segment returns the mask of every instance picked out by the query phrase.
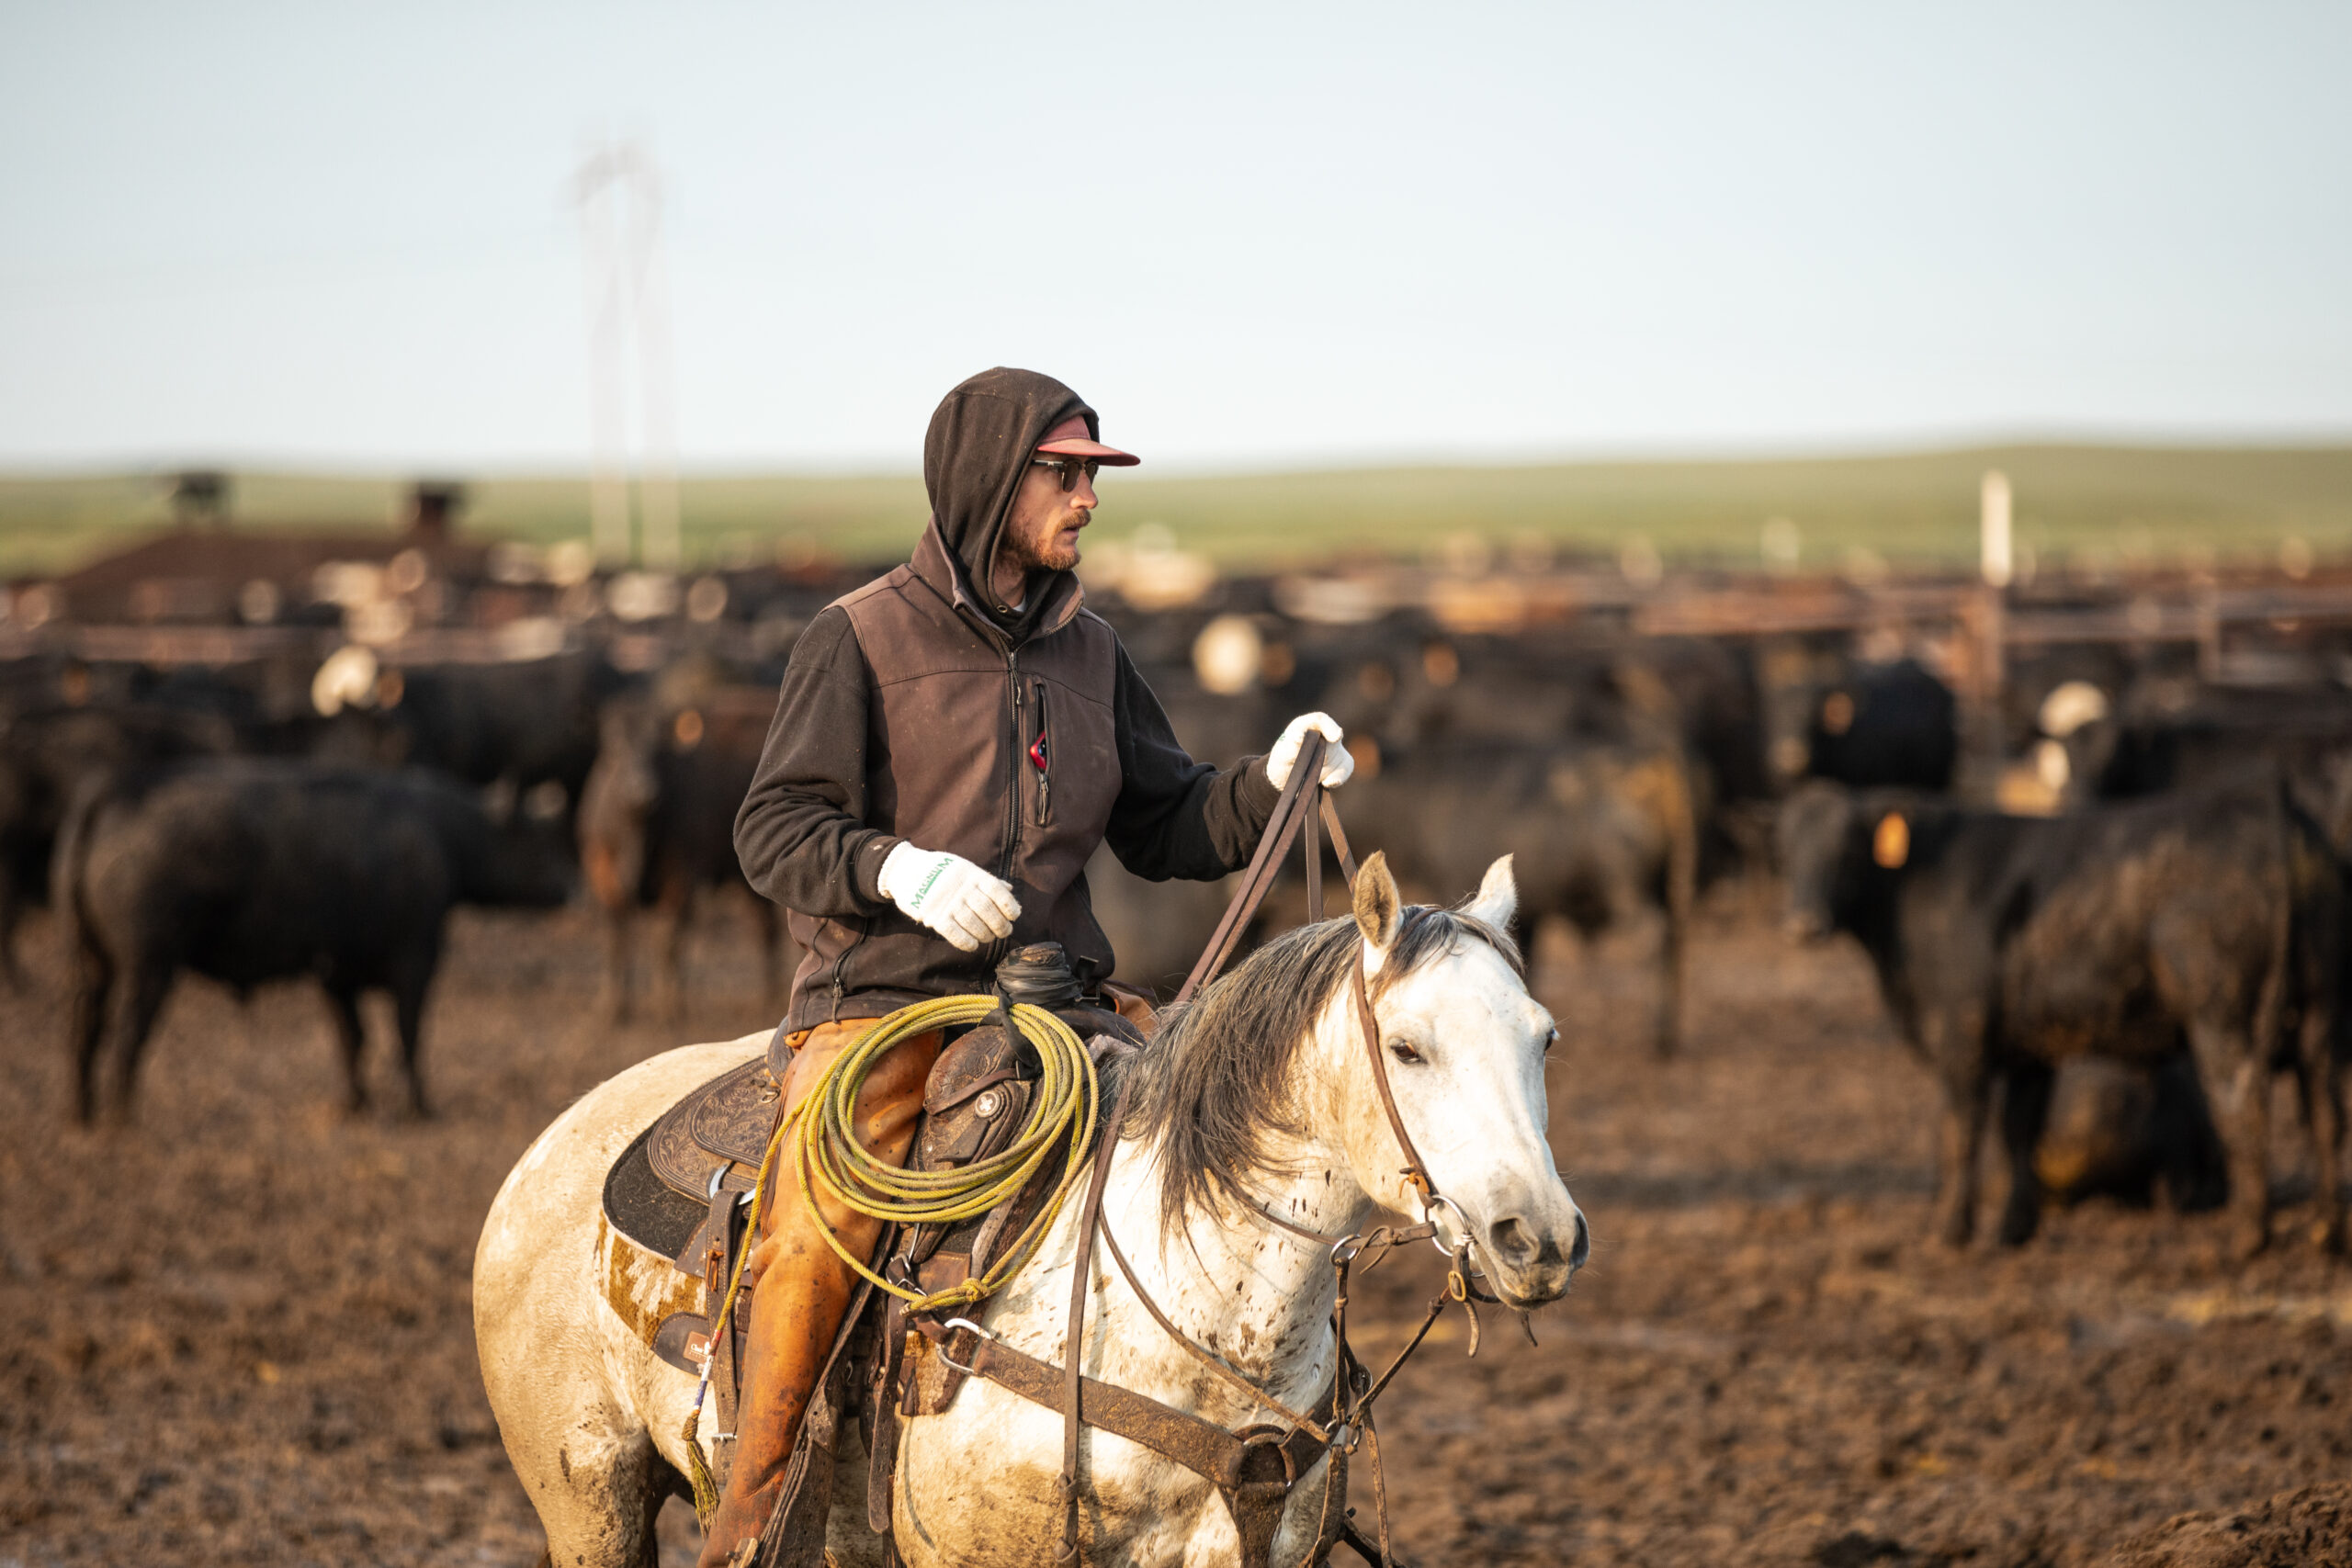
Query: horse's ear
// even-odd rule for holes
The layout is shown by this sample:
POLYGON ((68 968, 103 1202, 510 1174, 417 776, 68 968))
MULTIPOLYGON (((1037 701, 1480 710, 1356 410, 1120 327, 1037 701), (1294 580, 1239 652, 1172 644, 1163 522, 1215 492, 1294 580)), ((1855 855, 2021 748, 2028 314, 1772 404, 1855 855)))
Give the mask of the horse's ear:
POLYGON ((1516 912, 1518 898, 1511 854, 1506 854, 1494 861, 1486 873, 1475 898, 1463 912, 1498 931, 1509 932, 1516 912))
POLYGON ((1353 886, 1353 914, 1366 945, 1364 966, 1367 974, 1377 973, 1397 935, 1401 919, 1401 898, 1382 851, 1375 851, 1360 865, 1353 886))

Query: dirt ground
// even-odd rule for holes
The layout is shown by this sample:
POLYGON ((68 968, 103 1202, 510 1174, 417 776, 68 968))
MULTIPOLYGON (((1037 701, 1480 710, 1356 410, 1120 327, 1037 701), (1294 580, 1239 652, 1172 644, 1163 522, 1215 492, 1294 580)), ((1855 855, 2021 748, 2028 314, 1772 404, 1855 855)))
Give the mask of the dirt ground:
MULTIPOLYGON (((2223 1264, 2216 1222, 2097 1204, 2057 1214, 2026 1250, 1951 1254, 1926 1241, 1933 1092, 1888 1031, 1858 954, 1788 949, 1732 894, 1713 904, 1695 950, 1689 1050, 1668 1065, 1647 1059, 1638 938, 1591 955, 1547 942, 1540 987, 1565 1031, 1550 1086, 1559 1161, 1598 1235, 1592 1262, 1569 1300, 1538 1315, 1539 1348, 1494 1318, 1476 1360, 1453 1318, 1385 1404, 1382 1435, 1399 1540, 1419 1563, 2173 1565, 2352 1562, 2352 1275, 2320 1258, 2290 1209, 2283 1245, 2246 1268, 2223 1264)), ((599 951, 585 916, 461 918, 427 1027, 436 1120, 345 1119, 323 999, 304 987, 274 987, 242 1007, 220 988, 183 981, 151 1051, 137 1134, 85 1134, 69 1126, 54 932, 32 931, 33 987, 0 1004, 0 1563, 530 1563, 540 1549, 536 1522, 503 1459, 474 1367, 467 1282, 479 1220, 514 1158, 571 1097, 658 1048, 743 1032, 763 1020, 746 922, 718 919, 696 938, 693 1015, 683 1024, 603 1025, 594 1005, 599 951)), ((1434 1254, 1403 1257, 1373 1275, 1357 1308, 1367 1351, 1394 1341, 1439 1277, 1434 1254)), ((674 1503, 664 1517, 664 1562, 691 1562, 691 1512, 674 1503)), ((375 1082, 392 1104, 388 1016, 376 1016, 375 1082)))

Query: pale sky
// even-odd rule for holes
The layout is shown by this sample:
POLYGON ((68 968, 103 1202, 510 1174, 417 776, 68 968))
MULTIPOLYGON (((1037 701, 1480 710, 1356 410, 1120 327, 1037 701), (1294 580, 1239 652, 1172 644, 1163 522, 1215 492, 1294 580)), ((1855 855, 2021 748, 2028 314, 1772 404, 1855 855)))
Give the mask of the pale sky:
POLYGON ((634 136, 662 170, 680 451, 692 467, 913 467, 930 408, 963 375, 1001 362, 1058 374, 1103 412, 1106 437, 1174 468, 1650 450, 1827 449, 2020 434, 2293 438, 2352 434, 2352 5, 1984 4, 943 6, 30 4, 0 3, 0 465, 185 462, 581 468, 590 448, 581 226, 564 187, 593 135, 634 136))

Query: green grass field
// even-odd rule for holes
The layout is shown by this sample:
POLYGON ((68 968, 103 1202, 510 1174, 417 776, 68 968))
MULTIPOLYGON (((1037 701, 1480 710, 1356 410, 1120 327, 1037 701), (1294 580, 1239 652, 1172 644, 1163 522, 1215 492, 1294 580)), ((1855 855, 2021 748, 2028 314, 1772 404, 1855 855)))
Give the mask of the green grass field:
MULTIPOLYGON (((1408 468, 1171 478, 1106 474, 1098 540, 1115 540, 1149 523, 1231 568, 1266 567, 1363 556, 1420 557, 1470 535, 1500 551, 1539 538, 1556 550, 1614 556, 1639 537, 1670 564, 1755 566, 1764 521, 1785 516, 1798 526, 1805 566, 1842 567, 1866 551, 1897 567, 1960 563, 1973 558, 1980 474, 1997 467, 2013 481, 2018 544, 2048 563, 2107 565, 2208 552, 2223 559, 2274 558, 2285 538, 2300 537, 2323 558, 2352 555, 2352 446, 2261 448, 2022 446, 1871 457, 1408 468)), ((916 478, 771 475, 695 475, 684 482, 686 555, 695 564, 816 552, 854 560, 899 557, 919 531, 927 509, 916 478)), ((0 477, 0 576, 63 570, 171 521, 165 481, 155 475, 0 477)), ((233 475, 232 512, 238 527, 391 527, 406 482, 399 477, 254 471, 233 475)), ((477 536, 553 543, 587 533, 587 486, 577 477, 473 478, 463 528, 477 536)))

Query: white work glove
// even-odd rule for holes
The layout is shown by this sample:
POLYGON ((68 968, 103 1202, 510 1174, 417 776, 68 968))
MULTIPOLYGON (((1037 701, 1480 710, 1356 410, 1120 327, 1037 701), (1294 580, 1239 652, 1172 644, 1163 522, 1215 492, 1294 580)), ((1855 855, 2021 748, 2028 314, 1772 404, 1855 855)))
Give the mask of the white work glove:
POLYGON ((1325 713, 1314 712, 1292 719, 1265 758, 1266 775, 1277 789, 1285 788, 1309 728, 1318 730, 1329 743, 1319 782, 1324 788, 1335 788, 1345 783, 1355 770, 1352 756, 1342 744, 1343 735, 1340 725, 1325 713))
POLYGON ((887 854, 876 879, 881 892, 910 917, 934 931, 959 950, 969 953, 991 940, 1008 937, 1021 910, 1011 886, 963 857, 945 852, 926 851, 902 840, 887 854))

